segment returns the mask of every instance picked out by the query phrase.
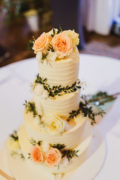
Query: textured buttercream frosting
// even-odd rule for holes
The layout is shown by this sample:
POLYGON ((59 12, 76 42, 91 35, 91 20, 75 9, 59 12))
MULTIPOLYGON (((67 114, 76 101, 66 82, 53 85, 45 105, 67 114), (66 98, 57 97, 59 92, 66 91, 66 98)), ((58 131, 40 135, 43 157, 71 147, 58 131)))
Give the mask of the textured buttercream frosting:
POLYGON ((39 112, 37 113, 41 113, 41 110, 43 114, 44 112, 44 115, 50 113, 57 113, 62 115, 66 115, 67 114, 73 110, 74 110, 78 109, 80 101, 80 92, 78 89, 77 91, 72 93, 66 94, 62 96, 58 96, 54 98, 39 97, 41 96, 35 94, 33 95, 33 99, 31 99, 35 102, 36 108, 36 110, 39 112))
MULTIPOLYGON (((92 134, 90 133, 84 136, 84 135, 83 134, 81 139, 81 133, 79 137, 75 137, 75 135, 73 132, 72 142, 77 140, 76 139, 76 138, 78 139, 77 146, 75 146, 75 149, 79 151, 78 153, 78 157, 73 158, 69 163, 69 161, 65 163, 66 162, 61 161, 61 165, 60 163, 59 168, 58 167, 54 167, 50 168, 43 164, 37 164, 33 162, 30 160, 28 160, 28 163, 32 164, 30 165, 37 168, 44 168, 48 171, 54 173, 64 173, 72 170, 76 168, 80 165, 79 163, 81 156, 81 155, 85 156, 85 152, 86 152, 89 145, 90 145, 92 134), (83 135, 84 137, 83 139, 83 135)), ((19 134, 19 139, 22 150, 22 151, 24 154, 26 158, 31 151, 32 147, 30 140, 27 133, 24 125, 20 127, 19 134)), ((55 138, 50 140, 51 137, 50 137, 45 140, 51 141, 48 143, 55 143, 59 141, 59 137, 56 137, 56 141, 55 138), (58 141, 57 140, 58 138, 58 141)), ((69 136, 64 135, 64 138, 62 139, 66 140, 66 144, 68 140, 69 143, 71 143, 70 142, 71 135, 69 136)), ((84 126, 82 126, 85 131, 86 131, 84 126)), ((44 139, 42 136, 42 140, 44 139)), ((70 144, 67 146, 71 145, 70 146, 72 145, 70 144)))
POLYGON ((34 43, 33 48, 36 54, 36 58, 38 62, 38 73, 37 77, 33 83, 33 95, 30 101, 26 101, 25 105, 24 118, 25 119, 23 124, 18 131, 13 134, 9 139, 9 143, 10 145, 9 149, 15 153, 22 156, 30 168, 36 169, 36 172, 43 169, 51 173, 65 173, 71 171, 79 166, 82 158, 84 158, 86 152, 91 140, 91 129, 90 124, 87 117, 84 112, 80 111, 80 102, 82 102, 80 98, 80 91, 81 85, 78 79, 79 67, 79 53, 77 47, 79 41, 78 34, 73 31, 66 31, 60 32, 54 29, 47 33, 43 33, 34 43))
POLYGON ((44 78, 47 78, 49 84, 52 85, 60 85, 64 86, 71 85, 75 82, 77 81, 79 69, 79 53, 77 49, 74 50, 74 51, 69 57, 58 60, 57 60, 54 62, 50 62, 50 63, 46 61, 41 62, 41 60, 39 56, 39 52, 36 56, 38 63, 39 75, 44 78))
MULTIPOLYGON (((25 113, 25 128, 29 138, 32 139, 32 138, 36 140, 41 140, 49 142, 51 144, 65 144, 66 147, 71 148, 75 147, 76 146, 81 142, 92 133, 91 132, 90 124, 86 118, 83 118, 80 123, 76 125, 68 131, 65 132, 61 134, 55 135, 48 133, 44 128, 40 128, 39 125, 37 125, 35 124, 31 115, 29 115, 29 118, 28 118, 25 113)), ((79 121, 79 116, 78 119, 79 121)))

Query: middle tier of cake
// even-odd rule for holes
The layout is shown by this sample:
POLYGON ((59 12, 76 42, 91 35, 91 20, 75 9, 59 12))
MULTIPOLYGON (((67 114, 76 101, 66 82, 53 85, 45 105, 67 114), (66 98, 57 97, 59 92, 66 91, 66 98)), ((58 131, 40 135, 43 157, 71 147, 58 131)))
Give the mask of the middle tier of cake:
MULTIPOLYGON (((68 130, 59 132, 61 128, 64 128, 58 120, 56 121, 57 125, 54 122, 54 118, 52 122, 49 123, 47 127, 45 124, 40 125, 35 123, 35 119, 32 117, 31 113, 27 114, 25 112, 25 122, 24 120, 25 131, 27 132, 29 139, 34 139, 37 141, 42 140, 40 141, 45 141, 51 144, 65 144, 66 147, 71 148, 75 147, 76 146, 82 142, 82 140, 89 136, 91 132, 91 127, 90 123, 86 117, 81 117, 81 115, 78 115, 76 118, 77 124, 73 123, 74 122, 69 122, 70 127, 71 126, 68 130), (58 126, 58 127, 55 128, 55 126, 58 126), (50 127, 53 126, 54 126, 54 127, 50 127)), ((46 121, 48 121, 47 119, 46 121)))
POLYGON ((61 96, 50 97, 46 97, 44 96, 45 90, 43 90, 42 95, 38 90, 36 93, 36 89, 33 93, 33 97, 32 100, 35 104, 36 110, 38 113, 38 114, 42 115, 54 113, 61 115, 67 115, 73 110, 75 110, 79 108, 80 98, 80 91, 78 90, 74 91, 76 92, 67 93, 69 94, 64 94, 61 96))

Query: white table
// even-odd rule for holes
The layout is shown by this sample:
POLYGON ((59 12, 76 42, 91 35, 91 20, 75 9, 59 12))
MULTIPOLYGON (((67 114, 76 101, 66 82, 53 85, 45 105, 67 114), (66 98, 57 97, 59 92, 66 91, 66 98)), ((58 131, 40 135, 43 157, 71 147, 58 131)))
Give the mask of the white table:
MULTIPOLYGON (((0 143, 2 143, 8 135, 22 123, 23 119, 24 100, 29 99, 31 95, 31 89, 30 84, 34 79, 37 73, 37 64, 36 59, 33 58, 7 66, 0 69, 0 123, 1 121, 0 130, 0 143)), ((90 55, 80 55, 80 70, 79 77, 82 81, 86 81, 87 85, 86 89, 86 93, 93 93, 99 90, 104 90, 110 92, 108 93, 113 93, 120 92, 120 61, 113 59, 105 57, 96 56, 90 55)), ((98 127, 106 140, 107 148, 107 152, 105 161, 103 167, 98 175, 94 180, 120 180, 120 96, 115 102, 111 110, 104 118, 101 122, 98 127)))

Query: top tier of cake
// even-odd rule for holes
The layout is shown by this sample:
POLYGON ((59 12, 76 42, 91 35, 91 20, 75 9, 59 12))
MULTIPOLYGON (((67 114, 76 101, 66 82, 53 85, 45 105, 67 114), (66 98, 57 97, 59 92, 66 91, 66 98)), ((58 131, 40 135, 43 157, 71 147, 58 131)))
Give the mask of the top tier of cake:
POLYGON ((38 59, 39 74, 43 79, 47 79, 47 83, 50 85, 57 86, 61 85, 62 86, 69 86, 76 82, 78 77, 79 65, 79 54, 78 50, 76 46, 78 45, 79 41, 78 34, 71 30, 59 32, 57 29, 54 29, 47 33, 43 33, 34 43, 33 49, 35 50, 37 61, 38 59))
POLYGON ((49 85, 54 86, 60 85, 63 86, 69 86, 76 82, 78 78, 79 64, 79 53, 76 47, 69 57, 61 58, 61 59, 51 63, 48 63, 45 59, 44 63, 42 60, 41 62, 41 53, 37 53, 36 57, 38 62, 39 73, 40 77, 45 78, 46 78, 49 85))

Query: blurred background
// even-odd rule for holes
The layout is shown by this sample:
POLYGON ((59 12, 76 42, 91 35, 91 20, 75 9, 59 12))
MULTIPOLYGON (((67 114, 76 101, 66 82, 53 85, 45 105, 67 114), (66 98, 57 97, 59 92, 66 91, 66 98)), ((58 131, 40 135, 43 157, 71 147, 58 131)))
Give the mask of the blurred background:
POLYGON ((62 29, 75 29, 80 35, 80 43, 79 47, 80 53, 101 55, 115 58, 120 59, 120 0, 0 0, 0 67, 4 66, 8 64, 28 58, 34 56, 33 52, 30 50, 31 40, 38 37, 43 31, 49 31, 53 27, 62 27, 62 29))

